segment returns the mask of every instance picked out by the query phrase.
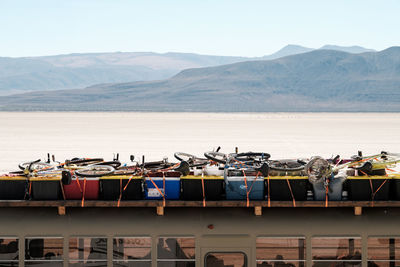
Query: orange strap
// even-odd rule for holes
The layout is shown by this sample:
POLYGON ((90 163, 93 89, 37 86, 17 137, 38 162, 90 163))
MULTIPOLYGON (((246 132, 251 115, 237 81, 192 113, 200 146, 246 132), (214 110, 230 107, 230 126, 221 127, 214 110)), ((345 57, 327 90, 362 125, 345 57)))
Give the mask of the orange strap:
MULTIPOLYGON (((166 203, 165 204, 166 200, 165 202, 165 196, 164 194, 159 188, 156 184, 151 178, 149 175, 147 175, 150 180, 154 186, 156 188, 163 198, 163 207, 165 207, 166 203)), ((164 189, 165 191, 165 188, 164 189)))
MULTIPOLYGON (((78 177, 76 177, 76 181, 80 191, 82 194, 83 191, 81 187, 80 182, 78 177)), ((71 173, 71 177, 74 177, 72 175, 72 171, 71 173)))
MULTIPOLYGON (((81 207, 84 207, 85 189, 86 191, 86 177, 84 177, 83 188, 82 194, 82 198, 81 207)), ((79 185, 79 180, 77 181, 78 183, 79 185)))
POLYGON ((203 200, 203 207, 206 207, 205 195, 205 191, 204 180, 202 176, 201 180, 202 184, 202 188, 203 200))
POLYGON ((329 188, 330 187, 326 186, 326 192, 325 203, 325 207, 328 207, 328 198, 329 188))
POLYGON ((174 169, 180 165, 180 163, 176 163, 176 164, 167 168, 159 170, 156 171, 158 172, 164 172, 169 170, 174 169))
POLYGON ((288 185, 291 195, 293 203, 293 207, 296 207, 296 204, 293 192, 290 184, 289 179, 286 179, 288 185))
POLYGON ((123 191, 125 191, 128 186, 134 175, 132 175, 129 179, 126 185, 124 186, 123 191))
POLYGON ((33 181, 29 180, 29 196, 31 196, 32 186, 32 182, 33 181))
POLYGON ((66 200, 65 193, 63 187, 62 181, 60 179, 60 184, 62 195, 64 200, 66 200))
POLYGON ((385 179, 377 189, 378 190, 374 191, 371 177, 369 180, 370 183, 371 193, 372 206, 374 205, 374 201, 373 203, 375 197, 378 192, 387 181, 387 179, 385 179))
POLYGON ((248 188, 246 175, 244 170, 242 168, 243 176, 244 174, 244 179, 246 191, 246 206, 249 207, 249 193, 248 188))
POLYGON ((270 207, 270 179, 268 174, 267 178, 267 182, 268 186, 267 190, 268 190, 267 194, 268 202, 268 207, 270 207))
POLYGON ((388 170, 392 172, 397 172, 395 170, 388 168, 385 169, 388 170))
POLYGON ((123 194, 122 185, 122 178, 120 178, 120 193, 119 198, 117 203, 117 207, 120 207, 120 202, 122 198, 122 192, 123 194))
POLYGON ((164 195, 166 193, 166 189, 165 178, 165 174, 166 173, 162 172, 163 176, 163 183, 164 195))

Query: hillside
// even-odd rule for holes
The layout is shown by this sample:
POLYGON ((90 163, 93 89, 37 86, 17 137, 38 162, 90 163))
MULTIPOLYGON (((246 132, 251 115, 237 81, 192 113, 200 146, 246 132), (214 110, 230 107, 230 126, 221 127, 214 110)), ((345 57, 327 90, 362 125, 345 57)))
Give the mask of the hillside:
MULTIPOLYGON (((163 54, 147 52, 127 52, 72 54, 40 57, 18 58, 12 58, 0 57, 0 95, 8 95, 22 92, 66 89, 83 88, 94 84, 157 80, 169 78, 185 69, 208 67, 252 60, 276 59, 285 56, 307 52, 313 49, 294 45, 290 45, 269 56, 258 58, 232 57, 226 56, 212 56, 187 53, 167 53, 163 54)), ((334 47, 334 49, 341 49, 341 47, 334 47)))
POLYGON ((274 60, 250 61, 220 66, 185 70, 170 79, 155 81, 99 85, 77 90, 69 90, 29 93, 0 98, 0 110, 80 110, 101 111, 105 110, 138 111, 243 111, 248 112, 257 111, 400 111, 400 47, 393 47, 382 51, 357 54, 328 50, 316 50, 306 53, 281 58, 274 60))

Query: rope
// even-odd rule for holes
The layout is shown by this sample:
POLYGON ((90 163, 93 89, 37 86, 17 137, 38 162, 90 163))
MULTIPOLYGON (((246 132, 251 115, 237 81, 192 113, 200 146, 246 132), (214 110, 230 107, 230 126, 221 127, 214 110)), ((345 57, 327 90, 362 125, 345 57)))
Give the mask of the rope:
POLYGON ((293 192, 290 184, 289 179, 286 179, 290 192, 292 199, 293 203, 293 207, 296 207, 296 204, 293 192))

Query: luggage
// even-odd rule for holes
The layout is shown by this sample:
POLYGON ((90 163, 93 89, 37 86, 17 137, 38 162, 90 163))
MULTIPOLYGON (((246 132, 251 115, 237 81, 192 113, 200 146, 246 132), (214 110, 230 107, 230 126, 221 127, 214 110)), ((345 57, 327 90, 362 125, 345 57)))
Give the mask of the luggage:
POLYGON ((27 194, 28 187, 29 183, 28 182, 27 177, 21 176, 0 176, 0 200, 24 200, 27 194))
POLYGON ((295 200, 302 201, 307 200, 307 191, 309 183, 307 176, 271 176, 264 178, 265 182, 266 193, 270 200, 283 201, 295 200))
POLYGON ((262 200, 265 198, 264 189, 264 176, 258 176, 256 171, 248 170, 243 171, 239 169, 229 168, 225 170, 225 181, 226 199, 231 200, 246 200, 247 198, 251 200, 262 200))
POLYGON ((225 185, 223 176, 199 176, 190 175, 181 177, 181 200, 203 200, 203 198, 206 200, 219 200, 224 199, 225 191, 225 185))
POLYGON ((398 174, 396 175, 391 175, 390 177, 392 178, 390 182, 391 182, 390 184, 392 193, 391 195, 391 199, 396 200, 400 200, 400 175, 398 174))
POLYGON ((99 178, 97 177, 83 178, 85 177, 81 177, 77 178, 74 178, 69 185, 63 185, 64 192, 65 194, 65 198, 68 200, 81 200, 79 199, 95 200, 99 199, 99 178))
POLYGON ((330 181, 328 185, 328 190, 327 192, 326 187, 323 179, 320 180, 312 184, 313 186, 313 190, 314 200, 321 201, 325 201, 327 196, 329 201, 338 201, 342 200, 343 186, 344 181, 346 180, 347 176, 340 174, 341 175, 337 174, 333 179, 330 179, 330 181))
POLYGON ((29 178, 29 179, 31 183, 31 198, 34 200, 56 200, 63 199, 61 188, 62 185, 60 176, 56 176, 48 177, 44 176, 46 177, 33 177, 29 178))
POLYGON ((145 199, 163 199, 163 198, 171 200, 178 200, 180 197, 180 189, 181 191, 180 183, 180 179, 181 173, 174 171, 168 171, 163 173, 161 172, 157 172, 146 175, 145 180, 145 199))
POLYGON ((143 177, 140 176, 124 175, 114 176, 104 176, 100 177, 100 199, 105 200, 119 200, 121 196, 121 200, 140 200, 144 198, 143 183, 143 177))
POLYGON ((391 178, 384 176, 348 176, 347 181, 348 199, 356 201, 357 200, 389 200, 390 192, 390 182, 391 178))

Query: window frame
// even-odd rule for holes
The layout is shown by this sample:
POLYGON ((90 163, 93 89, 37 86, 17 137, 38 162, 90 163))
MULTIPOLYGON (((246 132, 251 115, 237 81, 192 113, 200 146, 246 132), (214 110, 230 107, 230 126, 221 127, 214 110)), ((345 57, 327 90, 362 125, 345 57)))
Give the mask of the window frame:
POLYGON ((25 263, 52 263, 50 262, 57 263, 61 263, 61 267, 62 266, 66 258, 65 257, 65 244, 64 246, 65 237, 63 236, 38 236, 34 235, 36 236, 24 236, 23 240, 25 245, 24 251, 24 255, 23 259, 24 265, 28 265, 25 263), (62 247, 62 252, 61 259, 37 259, 39 260, 26 259, 27 249, 26 245, 28 240, 32 240, 34 239, 44 239, 42 240, 49 239, 58 239, 62 240, 62 244, 61 249, 62 247))
MULTIPOLYGON (((302 267, 307 265, 307 245, 306 240, 307 240, 306 236, 256 236, 255 245, 255 258, 256 264, 260 262, 272 262, 272 263, 280 261, 281 260, 271 259, 272 260, 266 259, 258 259, 257 254, 257 249, 259 249, 259 247, 257 247, 257 239, 261 238, 276 239, 294 239, 303 240, 304 242, 303 251, 304 249, 304 258, 303 260, 299 259, 294 260, 292 259, 284 259, 285 262, 289 262, 290 263, 294 262, 299 263, 303 263, 302 267)), ((287 249, 283 247, 282 247, 282 249, 287 249)), ((300 249, 300 246, 296 248, 300 249)))
POLYGON ((86 235, 82 236, 74 235, 68 237, 67 246, 68 250, 67 265, 71 264, 72 263, 81 263, 85 264, 89 259, 71 259, 70 256, 71 251, 70 250, 70 240, 75 238, 80 239, 84 239, 88 238, 93 239, 97 238, 100 239, 106 239, 106 254, 105 259, 90 259, 90 261, 93 262, 103 262, 108 263, 108 250, 109 240, 108 236, 88 236, 86 235))
POLYGON ((192 235, 188 236, 174 235, 165 235, 161 236, 157 236, 156 239, 156 251, 155 249, 156 257, 156 261, 157 267, 159 262, 196 262, 197 258, 196 251, 197 244, 197 240, 196 236, 192 235), (158 243, 160 239, 161 238, 173 238, 177 239, 182 238, 190 238, 194 239, 194 246, 193 248, 195 253, 194 254, 194 258, 192 259, 180 259, 176 258, 172 259, 160 259, 158 256, 159 251, 158 250, 158 243))
POLYGON ((400 236, 369 236, 368 235, 366 244, 367 246, 366 248, 367 252, 367 256, 366 256, 368 264, 370 262, 375 262, 388 263, 390 266, 390 263, 395 263, 393 264, 400 263, 400 237, 400 236), (370 258, 369 251, 370 247, 368 242, 369 240, 370 239, 387 239, 389 242, 387 247, 382 247, 379 249, 388 249, 389 259, 374 259, 370 258), (397 261, 396 258, 396 240, 394 243, 394 260, 391 260, 390 257, 390 253, 391 247, 390 240, 392 239, 394 240, 399 239, 399 258, 397 261))
MULTIPOLYGON (((331 236, 326 235, 322 236, 313 236, 310 238, 311 242, 311 247, 310 245, 311 253, 311 261, 313 264, 317 262, 339 262, 337 263, 344 262, 352 263, 358 262, 362 265, 362 255, 363 245, 362 240, 364 239, 360 236, 356 236, 352 235, 351 236, 341 235, 331 236), (351 239, 356 240, 360 240, 360 248, 359 246, 360 252, 360 256, 361 256, 359 260, 339 259, 314 259, 314 255, 313 252, 315 248, 322 249, 331 249, 331 247, 314 247, 313 244, 313 240, 316 239, 347 239, 348 243, 351 239)), ((347 249, 350 250, 350 246, 348 246, 347 249)))
POLYGON ((152 250, 153 242, 153 238, 150 236, 130 236, 125 235, 121 236, 116 236, 112 237, 112 261, 113 267, 115 263, 128 262, 149 262, 151 267, 152 263, 153 249, 152 250), (148 238, 150 241, 150 258, 148 259, 115 259, 114 256, 114 240, 119 239, 123 239, 125 238, 148 238))
MULTIPOLYGON (((14 240, 14 238, 17 242, 17 247, 18 245, 17 252, 17 259, 11 260, 1 260, 0 258, 0 264, 5 263, 19 263, 20 257, 20 242, 21 240, 19 236, 0 236, 0 239, 7 240, 14 240)), ((25 258, 24 259, 25 261, 25 258)))
POLYGON ((242 267, 248 267, 248 257, 246 253, 247 252, 242 251, 238 251, 234 250, 230 251, 222 251, 217 250, 213 251, 208 251, 204 256, 204 267, 207 267, 207 257, 211 254, 219 253, 222 254, 243 254, 244 256, 244 261, 245 259, 244 266, 242 267))

